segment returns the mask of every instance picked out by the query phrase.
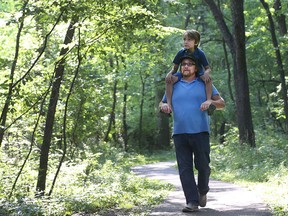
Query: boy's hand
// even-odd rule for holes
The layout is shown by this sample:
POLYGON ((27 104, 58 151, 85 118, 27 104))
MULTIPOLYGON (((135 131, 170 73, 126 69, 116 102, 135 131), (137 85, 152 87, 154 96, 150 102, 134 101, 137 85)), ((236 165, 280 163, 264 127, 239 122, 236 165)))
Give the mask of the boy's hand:
POLYGON ((212 100, 208 100, 202 103, 200 108, 202 111, 207 110, 208 115, 211 116, 216 108, 216 106, 212 104, 212 100))
POLYGON ((206 84, 210 82, 211 82, 212 79, 211 78, 208 72, 206 72, 201 76, 200 77, 205 83, 206 84))
POLYGON ((207 100, 201 104, 200 109, 201 110, 203 111, 208 109, 212 102, 212 100, 207 100))
POLYGON ((165 80, 167 84, 168 82, 169 84, 173 82, 172 75, 172 74, 170 71, 166 76, 165 80))
POLYGON ((168 114, 172 112, 172 111, 168 104, 166 103, 162 103, 160 106, 160 111, 164 113, 168 113, 168 114))

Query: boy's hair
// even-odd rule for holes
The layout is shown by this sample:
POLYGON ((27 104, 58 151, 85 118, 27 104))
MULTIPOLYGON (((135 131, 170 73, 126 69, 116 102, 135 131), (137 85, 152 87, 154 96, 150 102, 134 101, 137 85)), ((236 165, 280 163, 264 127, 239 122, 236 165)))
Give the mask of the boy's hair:
POLYGON ((195 41, 195 48, 197 48, 200 42, 200 34, 197 30, 191 29, 193 30, 188 30, 183 34, 183 38, 188 37, 190 39, 194 39, 195 41))

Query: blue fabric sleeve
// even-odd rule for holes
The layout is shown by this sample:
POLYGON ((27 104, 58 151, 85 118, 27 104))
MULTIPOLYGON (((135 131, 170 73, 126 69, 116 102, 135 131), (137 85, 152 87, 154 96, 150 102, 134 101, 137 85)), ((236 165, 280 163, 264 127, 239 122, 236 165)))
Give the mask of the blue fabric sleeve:
POLYGON ((182 78, 182 73, 178 71, 179 72, 177 72, 174 74, 172 75, 178 77, 178 81, 180 81, 182 78))
POLYGON ((219 95, 219 93, 215 86, 212 84, 212 96, 217 95, 219 95))
POLYGON ((164 103, 168 103, 167 102, 166 94, 164 94, 162 98, 162 102, 164 103))

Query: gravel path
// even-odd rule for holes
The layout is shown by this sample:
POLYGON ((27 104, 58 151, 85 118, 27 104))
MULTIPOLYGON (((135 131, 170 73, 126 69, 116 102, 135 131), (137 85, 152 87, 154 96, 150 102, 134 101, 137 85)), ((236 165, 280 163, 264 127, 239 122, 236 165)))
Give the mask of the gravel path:
POLYGON ((149 215, 152 216, 179 216, 184 215, 219 216, 271 216, 271 214, 266 206, 257 195, 245 188, 229 183, 225 183, 220 181, 210 180, 210 192, 207 194, 208 200, 206 208, 200 208, 199 212, 187 213, 180 212, 185 205, 185 198, 182 190, 178 173, 175 167, 175 162, 162 162, 153 164, 134 167, 132 170, 137 174, 146 177, 162 180, 170 183, 175 186, 175 190, 169 193, 169 195, 163 203, 155 207, 149 215))

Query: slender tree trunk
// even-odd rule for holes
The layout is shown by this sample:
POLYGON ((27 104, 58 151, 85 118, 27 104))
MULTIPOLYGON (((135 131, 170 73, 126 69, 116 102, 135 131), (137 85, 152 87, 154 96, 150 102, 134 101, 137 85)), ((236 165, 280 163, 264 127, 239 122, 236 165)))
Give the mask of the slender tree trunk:
POLYGON ((76 149, 77 148, 79 147, 78 136, 77 132, 80 124, 79 125, 79 121, 81 118, 83 107, 85 103, 86 99, 83 97, 81 97, 78 108, 77 115, 74 121, 74 125, 72 131, 71 137, 73 145, 74 145, 76 149))
MULTIPOLYGON (((6 123, 6 120, 9 109, 10 101, 12 98, 13 90, 21 81, 25 80, 25 79, 32 70, 39 60, 43 54, 46 48, 49 36, 50 36, 59 22, 63 14, 63 11, 61 12, 53 26, 47 35, 46 35, 42 45, 41 50, 39 54, 30 67, 27 71, 21 78, 14 82, 14 76, 15 70, 17 63, 19 51, 20 43, 20 38, 23 27, 24 19, 25 17, 26 5, 29 1, 26 1, 22 9, 24 12, 23 11, 22 21, 20 24, 16 40, 16 46, 15 55, 11 70, 10 77, 11 82, 9 83, 9 87, 7 96, 0 120, 0 146, 1 146, 3 139, 4 134, 8 127, 5 127, 6 123)), ((13 123, 9 125, 9 127, 22 117, 22 115, 16 119, 13 123)))
POLYGON ((1 147, 4 135, 5 127, 6 123, 7 115, 9 111, 9 107, 13 92, 14 78, 15 71, 18 59, 20 46, 20 39, 23 27, 24 27, 24 22, 26 15, 26 11, 27 13, 26 7, 29 1, 30 0, 28 0, 24 2, 22 9, 23 13, 22 13, 21 21, 19 24, 19 26, 16 38, 16 45, 14 57, 10 73, 9 80, 9 84, 7 96, 5 102, 4 107, 1 114, 0 121, 0 145, 1 147))
MULTIPOLYGON (((65 56, 68 52, 68 48, 61 48, 60 54, 61 60, 57 64, 55 68, 55 79, 52 85, 52 89, 50 97, 50 101, 48 107, 45 126, 44 131, 44 135, 40 153, 40 161, 38 175, 36 190, 39 195, 44 195, 46 186, 46 180, 48 165, 48 159, 51 142, 54 122, 56 109, 58 100, 61 83, 63 79, 65 59, 65 56)), ((64 41, 64 44, 67 45, 72 42, 73 37, 75 32, 74 25, 78 20, 76 17, 73 17, 68 28, 64 41)))
POLYGON ((122 117, 123 115, 122 119, 123 125, 122 136, 124 143, 124 150, 127 151, 128 151, 128 133, 127 116, 127 96, 128 84, 126 80, 125 79, 124 89, 123 106, 122 117))
MULTIPOLYGON (((117 82, 118 76, 118 60, 117 63, 117 67, 114 84, 113 87, 113 99, 112 108, 110 114, 108 126, 107 131, 105 135, 104 140, 106 143, 109 139, 110 132, 113 131, 112 134, 113 140, 116 141, 115 130, 115 111, 117 102, 117 98, 116 93, 117 95, 117 90, 118 80, 117 82)), ((115 67, 114 66, 113 60, 111 57, 109 60, 111 69, 115 67)), ((107 70, 109 70, 108 68, 107 70)))
MULTIPOLYGON (((156 93, 155 91, 156 98, 156 102, 157 112, 156 117, 157 115, 157 122, 158 130, 157 134, 156 143, 153 149, 161 150, 170 148, 171 134, 170 130, 169 119, 168 115, 161 113, 160 112, 158 106, 159 106, 159 102, 162 100, 164 93, 164 89, 160 86, 163 86, 158 82, 156 80, 155 85, 156 93)), ((161 83, 163 82, 161 79, 161 83)))
POLYGON ((274 6, 276 17, 278 24, 280 35, 283 36, 287 34, 287 32, 286 17, 282 12, 281 14, 282 5, 280 0, 275 0, 274 3, 273 8, 274 6))
POLYGON ((141 87, 141 94, 140 109, 139 122, 139 126, 138 143, 140 148, 143 148, 142 142, 143 143, 142 139, 143 133, 142 135, 143 131, 143 108, 144 104, 145 90, 145 78, 143 76, 141 72, 140 71, 141 87))
MULTIPOLYGON (((117 95, 116 97, 117 89, 117 83, 118 83, 116 79, 113 86, 113 98, 112 109, 110 113, 110 115, 108 127, 104 140, 106 143, 109 139, 109 135, 111 132, 113 124, 114 126, 115 118, 115 111, 117 100, 117 95)), ((115 128, 114 129, 115 131, 115 128)))
POLYGON ((284 106, 285 122, 285 130, 287 130, 288 128, 288 105, 287 88, 285 76, 285 73, 283 65, 281 53, 279 47, 278 41, 276 35, 274 22, 270 11, 268 3, 267 4, 264 0, 260 0, 260 1, 265 9, 269 22, 269 24, 271 36, 272 41, 275 52, 277 62, 278 70, 280 75, 281 85, 282 94, 282 98, 284 102, 284 106))
POLYGON ((48 195, 51 196, 52 193, 56 182, 56 180, 60 171, 60 170, 65 158, 67 150, 67 140, 66 136, 67 116, 69 100, 73 90, 75 82, 78 76, 81 63, 80 48, 81 47, 80 42, 81 42, 80 37, 80 29, 79 32, 78 37, 79 35, 78 43, 78 45, 79 43, 77 52, 78 60, 78 64, 75 73, 74 77, 70 86, 69 92, 67 96, 65 104, 65 108, 63 122, 63 140, 64 144, 63 153, 59 163, 58 168, 55 175, 51 188, 48 195))
POLYGON ((231 77, 232 79, 231 73, 231 69, 230 64, 228 58, 228 54, 227 52, 225 40, 223 40, 223 47, 225 59, 226 67, 227 65, 228 80, 227 79, 228 84, 228 88, 231 100, 234 102, 235 102, 235 100, 233 94, 232 88, 232 84, 231 77))
POLYGON ((219 140, 221 144, 224 144, 225 140, 225 131, 226 121, 223 121, 220 127, 219 133, 220 137, 220 139, 219 140))
MULTIPOLYGON (((273 6, 276 12, 276 18, 278 23, 279 31, 281 36, 287 36, 287 32, 286 17, 281 11, 282 9, 282 5, 280 0, 275 0, 273 6)), ((286 50, 285 50, 283 55, 284 57, 284 65, 285 63, 285 59, 287 60, 288 55, 288 51, 286 50)), ((288 119, 286 115, 286 130, 288 129, 287 120, 288 119)), ((285 112, 286 114, 286 111, 285 112)))
POLYGON ((36 131, 38 127, 41 117, 41 112, 42 114, 43 110, 44 103, 48 94, 50 90, 50 85, 49 88, 45 93, 42 99, 42 101, 38 115, 38 117, 35 123, 34 128, 32 134, 30 146, 28 153, 25 158, 25 159, 21 167, 13 184, 12 188, 8 197, 11 198, 14 190, 17 184, 18 180, 21 175, 24 168, 32 152, 34 145, 36 131))

